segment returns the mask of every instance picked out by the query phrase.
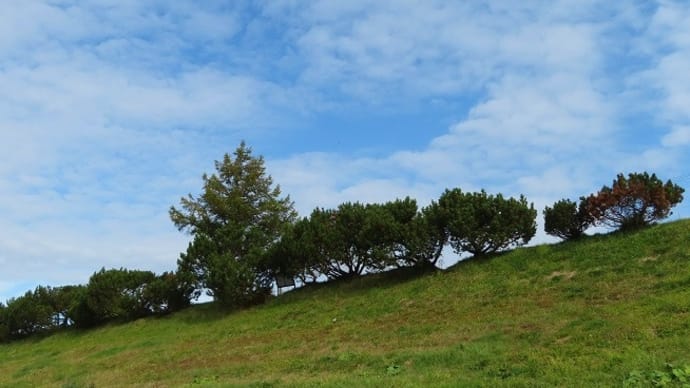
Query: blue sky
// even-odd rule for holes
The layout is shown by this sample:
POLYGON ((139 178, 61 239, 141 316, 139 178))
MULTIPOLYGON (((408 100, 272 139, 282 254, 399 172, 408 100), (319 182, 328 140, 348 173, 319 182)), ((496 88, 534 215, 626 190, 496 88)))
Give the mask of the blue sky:
MULTIPOLYGON (((411 1, 236 1, 33 0, 0 2, 0 288, 0 301, 37 286, 83 283, 101 266, 170 271, 189 240, 170 223, 167 212, 184 194, 200 192, 202 173, 212 172, 213 161, 234 150, 242 139, 267 160, 268 171, 305 216, 316 206, 331 207, 348 200, 383 201, 410 195, 424 205, 450 187, 526 196, 540 209, 564 197, 575 199, 610 183, 617 173, 648 170, 690 188, 690 3, 683 1, 411 1)), ((690 217, 690 206, 682 204, 671 218, 690 217)), ((535 242, 552 241, 541 232, 535 242)))

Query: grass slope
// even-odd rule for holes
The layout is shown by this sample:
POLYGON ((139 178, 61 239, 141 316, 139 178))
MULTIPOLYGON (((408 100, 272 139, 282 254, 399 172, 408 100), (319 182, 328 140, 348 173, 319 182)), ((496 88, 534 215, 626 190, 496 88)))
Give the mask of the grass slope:
POLYGON ((145 320, 84 332, 63 332, 49 337, 0 346, 0 386, 22 387, 45 386, 69 387, 92 386, 312 386, 577 386, 621 386, 633 371, 649 372, 665 368, 665 364, 689 365, 690 357, 690 220, 681 220, 637 232, 588 237, 581 241, 519 249, 487 260, 466 261, 445 272, 414 276, 403 272, 373 275, 347 282, 315 286, 288 293, 260 307, 228 314, 218 312, 210 305, 200 305, 167 318, 145 320))

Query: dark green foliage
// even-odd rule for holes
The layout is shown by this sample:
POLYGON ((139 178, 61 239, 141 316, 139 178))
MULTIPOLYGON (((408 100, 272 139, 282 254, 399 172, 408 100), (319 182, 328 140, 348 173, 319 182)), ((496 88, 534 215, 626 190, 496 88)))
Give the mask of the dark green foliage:
POLYGON ((339 205, 337 209, 315 209, 309 217, 298 221, 285 232, 280 240, 271 249, 269 266, 278 274, 298 277, 305 282, 313 281, 323 274, 330 279, 358 276, 366 272, 383 270, 397 265, 409 249, 405 240, 409 238, 408 227, 416 216, 417 206, 414 200, 408 198, 383 204, 346 203, 339 205))
POLYGON ((80 285, 76 286, 49 287, 40 286, 36 288, 35 293, 39 303, 50 307, 53 319, 53 323, 55 327, 67 327, 71 325, 73 321, 69 313, 70 309, 76 304, 80 293, 85 287, 80 285))
POLYGON ((71 302, 65 316, 69 319, 69 324, 73 324, 77 327, 91 327, 114 321, 124 322, 156 314, 163 314, 180 310, 188 306, 195 291, 194 281, 189 274, 183 273, 165 272, 159 276, 147 271, 120 269, 101 270, 92 275, 87 286, 74 287, 70 292, 71 302))
POLYGON ((6 342, 10 340, 9 331, 8 318, 7 313, 7 309, 5 305, 0 301, 0 343, 6 342))
POLYGON ((231 254, 216 254, 211 257, 209 268, 216 268, 206 273, 206 285, 212 290, 213 298, 226 307, 246 307, 263 302, 270 294, 273 279, 266 272, 261 270, 259 258, 252 260, 239 260, 231 254))
POLYGON ((310 218, 305 217, 292 224, 287 226, 280 239, 270 247, 263 264, 265 269, 275 277, 281 276, 289 278, 298 278, 304 283, 308 283, 315 282, 320 274, 317 269, 321 254, 318 247, 320 243, 315 237, 315 231, 312 229, 318 227, 310 218))
POLYGON ((116 320, 125 321, 150 315, 151 311, 150 303, 145 298, 145 287, 154 280, 156 275, 151 272, 121 269, 114 269, 108 270, 102 269, 92 275, 84 292, 79 293, 80 299, 71 312, 76 325, 81 328, 116 320))
POLYGON ((579 205, 567 199, 564 199, 557 202, 551 207, 545 207, 544 212, 544 227, 547 234, 567 240, 578 238, 582 236, 587 228, 591 226, 594 220, 587 212, 585 200, 581 201, 579 205))
POLYGON ((67 286, 52 288, 39 285, 35 290, 26 292, 23 296, 9 300, 6 307, 0 311, 0 341, 26 337, 34 334, 48 332, 55 329, 67 327, 73 323, 69 313, 70 308, 74 305, 77 292, 83 286, 67 286))
POLYGON ((343 203, 334 210, 315 209, 312 213, 310 219, 312 223, 309 236, 318 256, 315 265, 318 272, 327 276, 332 279, 360 275, 368 270, 384 269, 391 261, 387 244, 391 231, 386 227, 392 223, 392 215, 388 213, 379 205, 366 205, 359 203, 343 203))
POLYGON ((436 265, 440 258, 444 247, 447 243, 449 238, 447 224, 447 220, 437 202, 432 202, 430 205, 417 212, 411 217, 411 205, 408 209, 407 218, 398 218, 399 235, 396 243, 398 247, 395 251, 400 264, 407 266, 432 267, 436 265))
POLYGON ((266 273, 264 264, 268 248, 278 240, 286 225, 294 221, 296 215, 290 197, 281 197, 280 186, 274 186, 271 177, 266 174, 262 157, 253 157, 250 149, 243 142, 230 157, 227 153, 222 160, 215 163, 217 173, 210 176, 204 174, 202 194, 197 197, 190 195, 181 199, 181 208, 170 207, 170 218, 179 229, 188 231, 194 237, 186 252, 182 254, 178 262, 179 272, 191 274, 195 277, 198 289, 205 288, 215 300, 229 307, 246 305, 263 299, 270 291, 270 274, 266 273))
POLYGON ((155 278, 144 287, 143 296, 147 309, 151 312, 157 314, 178 311, 189 306, 192 298, 195 292, 194 279, 187 273, 165 272, 155 278))
POLYGON ((646 172, 643 173, 630 173, 627 178, 622 174, 618 174, 611 187, 605 186, 597 193, 583 199, 586 203, 587 213, 599 224, 622 230, 642 227, 668 217, 671 213, 670 209, 681 202, 683 198, 684 189, 669 180, 664 184, 655 174, 650 175, 646 172))
POLYGON ((87 288, 85 287, 77 291, 74 296, 75 300, 68 312, 70 319, 74 322, 74 326, 78 328, 88 328, 96 326, 103 322, 89 306, 87 296, 87 288))
POLYGON ((447 240, 447 231, 444 218, 438 205, 434 203, 420 212, 415 201, 411 197, 380 204, 343 203, 336 209, 315 209, 309 218, 304 218, 289 227, 279 241, 271 247, 268 265, 276 275, 298 276, 304 283, 316 280, 321 274, 331 279, 357 276, 367 272, 374 272, 396 267, 409 266, 434 267, 447 240))
POLYGON ((519 199, 511 198, 505 199, 501 194, 495 195, 489 195, 484 191, 476 193, 464 193, 458 188, 451 190, 446 190, 442 195, 439 201, 439 205, 447 218, 450 243, 457 253, 468 252, 476 256, 481 256, 496 252, 527 243, 536 234, 536 211, 532 204, 528 204, 523 195, 519 199))
POLYGON ((6 308, 4 311, 6 330, 10 339, 21 338, 34 334, 50 330, 53 326, 53 313, 48 305, 42 303, 39 297, 33 291, 27 291, 23 296, 8 300, 6 308))
POLYGON ((44 333, 73 326, 80 327, 91 327, 111 321, 126 321, 154 314, 160 314, 179 310, 189 305, 194 288, 190 280, 171 272, 166 272, 157 277, 149 271, 111 270, 102 269, 90 278, 88 285, 53 287, 40 286, 20 297, 8 300, 7 306, 0 304, 0 342, 21 338, 40 333, 44 333))

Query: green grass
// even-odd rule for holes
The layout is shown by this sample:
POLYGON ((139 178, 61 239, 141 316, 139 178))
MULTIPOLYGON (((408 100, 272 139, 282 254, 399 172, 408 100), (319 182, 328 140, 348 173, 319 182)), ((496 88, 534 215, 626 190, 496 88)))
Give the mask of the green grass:
POLYGON ((324 386, 508 386, 512 387, 593 386, 649 386, 657 373, 672 375, 670 364, 682 367, 690 365, 690 219, 651 227, 640 232, 588 237, 580 241, 520 249, 489 259, 463 262, 447 271, 424 274, 405 272, 380 274, 344 282, 309 287, 285 294, 257 308, 229 313, 218 312, 212 305, 199 305, 169 317, 145 320, 83 332, 67 331, 42 339, 34 339, 0 346, 0 386, 16 387, 201 386, 324 386))

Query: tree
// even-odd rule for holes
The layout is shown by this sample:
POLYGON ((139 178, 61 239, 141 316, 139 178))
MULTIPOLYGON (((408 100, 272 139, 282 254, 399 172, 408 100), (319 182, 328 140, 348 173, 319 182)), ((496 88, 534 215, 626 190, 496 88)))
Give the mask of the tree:
POLYGON ((194 238, 178 261, 179 271, 193 274, 197 281, 198 287, 207 289, 208 294, 222 304, 230 307, 247 305, 261 301, 270 291, 272 280, 262 264, 269 247, 278 240, 286 226, 295 220, 296 214, 289 196, 281 197, 280 187, 273 185, 272 178, 266 174, 263 157, 253 157, 250 149, 243 141, 231 156, 225 153, 223 160, 215 162, 216 173, 209 176, 204 173, 202 194, 197 197, 190 195, 181 199, 180 208, 170 207, 170 217, 179 230, 189 232, 194 238))
POLYGON ((385 205, 394 212, 395 225, 395 246, 394 253, 400 265, 420 267, 435 267, 449 238, 446 219, 437 203, 433 202, 428 206, 417 211, 416 201, 406 198, 405 200, 392 202, 385 205))
POLYGON ((352 277, 360 275, 369 270, 381 269, 387 262, 384 257, 383 240, 386 238, 382 235, 386 230, 384 226, 388 221, 380 208, 369 205, 348 202, 339 205, 337 209, 316 209, 311 213, 309 234, 305 235, 309 240, 302 243, 311 245, 316 256, 313 263, 318 272, 323 274, 331 279, 352 277))
POLYGON ((163 314, 178 311, 189 306, 192 298, 195 292, 194 281, 190 273, 186 273, 164 272, 147 284, 143 291, 143 298, 145 302, 147 310, 155 314, 163 314))
POLYGON ((528 205, 527 201, 523 195, 519 199, 511 198, 505 199, 501 194, 495 195, 489 195, 483 190, 477 193, 463 193, 459 188, 451 190, 446 190, 439 199, 439 205, 447 218, 450 244, 458 254, 468 252, 476 256, 482 256, 527 243, 536 234, 536 211, 533 204, 528 205))
POLYGON ((9 338, 21 338, 29 336, 36 333, 48 331, 53 327, 52 312, 50 307, 42 303, 35 293, 31 291, 27 291, 23 296, 8 300, 4 313, 6 321, 6 330, 9 338))
POLYGON ((393 251, 400 246, 401 230, 396 217, 408 217, 403 208, 412 204, 416 211, 416 202, 407 199, 395 203, 381 204, 343 203, 335 209, 314 209, 309 217, 296 222, 271 250, 271 261, 274 269, 284 275, 299 277, 303 280, 314 280, 323 274, 330 279, 345 278, 358 276, 368 271, 379 271, 395 265, 397 259, 393 251))
POLYGON ((147 316, 151 314, 149 307, 144 295, 144 291, 149 283, 155 279, 155 274, 149 271, 128 270, 123 268, 107 270, 103 268, 91 276, 87 285, 83 290, 76 290, 74 297, 77 301, 68 312, 78 327, 89 327, 112 321, 127 321, 147 316))
POLYGON ((553 204, 553 207, 545 207, 544 212, 544 227, 546 233, 566 240, 575 239, 581 237, 586 229, 591 226, 594 220, 587 212, 586 201, 581 200, 579 205, 567 199, 563 199, 553 204))
POLYGON ((0 301, 0 343, 7 342, 10 340, 9 326, 7 310, 6 306, 0 301))
POLYGON ((317 228, 316 223, 312 221, 309 217, 304 217, 293 224, 289 225, 282 234, 279 240, 272 244, 268 252, 264 263, 266 271, 272 273, 274 277, 297 278, 304 284, 316 282, 321 274, 319 271, 321 261, 324 256, 322 251, 320 251, 320 242, 316 240, 314 228, 317 228))
POLYGON ((69 313, 70 309, 77 301, 77 297, 80 291, 85 286, 75 286, 70 285, 58 287, 39 286, 35 289, 34 293, 38 303, 50 307, 54 327, 67 327, 73 323, 69 313))
POLYGON ((597 193, 583 199, 586 203, 587 214, 594 219, 595 223, 622 230, 639 228, 668 217, 671 213, 670 209, 682 201, 684 189, 669 180, 664 184, 655 174, 650 175, 646 172, 643 173, 630 173, 627 178, 622 174, 618 174, 611 187, 605 186, 597 193))

